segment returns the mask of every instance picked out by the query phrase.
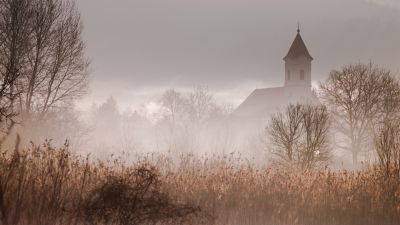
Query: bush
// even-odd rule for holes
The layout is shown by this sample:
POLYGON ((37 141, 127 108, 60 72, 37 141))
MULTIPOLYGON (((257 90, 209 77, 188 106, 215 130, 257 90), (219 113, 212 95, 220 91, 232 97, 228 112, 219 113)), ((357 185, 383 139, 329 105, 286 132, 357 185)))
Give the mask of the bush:
POLYGON ((21 151, 17 148, 12 152, 3 152, 0 156, 0 225, 15 225, 22 224, 37 225, 70 224, 84 224, 88 222, 92 224, 144 224, 172 220, 170 219, 182 220, 191 215, 197 213, 198 208, 181 203, 175 203, 161 188, 160 174, 156 172, 155 168, 145 163, 127 167, 118 160, 107 162, 91 163, 89 159, 74 155, 69 149, 68 143, 59 149, 54 148, 48 141, 41 146, 32 145, 30 149, 21 151))
POLYGON ((93 224, 113 224, 128 225, 151 224, 162 221, 168 221, 172 219, 176 220, 182 220, 189 215, 196 213, 198 209, 186 205, 178 204, 174 204, 167 194, 161 192, 159 176, 155 168, 147 165, 142 165, 138 168, 134 169, 131 173, 127 173, 126 176, 109 176, 99 187, 92 190, 86 200, 84 210, 86 220, 93 224))

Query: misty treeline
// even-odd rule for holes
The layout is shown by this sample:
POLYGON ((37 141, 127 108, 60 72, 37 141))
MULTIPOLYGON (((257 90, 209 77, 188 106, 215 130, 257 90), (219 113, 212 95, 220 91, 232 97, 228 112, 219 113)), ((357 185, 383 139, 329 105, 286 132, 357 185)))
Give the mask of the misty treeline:
POLYGON ((291 104, 270 115, 269 121, 261 126, 264 130, 249 132, 249 136, 238 136, 230 116, 232 107, 217 104, 212 95, 206 88, 196 88, 188 92, 180 92, 173 89, 167 90, 156 100, 159 107, 149 115, 142 111, 120 113, 115 99, 111 98, 103 104, 92 108, 91 117, 95 135, 93 141, 98 144, 98 152, 113 153, 106 150, 111 149, 115 152, 117 147, 121 152, 130 153, 152 151, 178 154, 202 154, 206 153, 227 154, 238 151, 248 156, 255 156, 257 163, 308 170, 333 165, 339 169, 345 161, 347 168, 359 168, 362 163, 371 165, 378 162, 394 165, 399 164, 398 133, 399 127, 400 87, 399 80, 389 70, 370 63, 346 65, 339 70, 333 70, 325 81, 321 82, 315 91, 319 102, 303 104, 297 103, 291 104))
POLYGON ((223 105, 217 104, 212 94, 204 87, 196 87, 190 91, 184 92, 180 92, 174 89, 167 90, 154 101, 158 108, 149 112, 143 108, 134 111, 130 109, 120 112, 118 108, 118 102, 112 97, 102 104, 98 105, 93 105, 90 111, 88 123, 90 128, 89 133, 91 139, 88 143, 89 148, 93 149, 99 157, 104 157, 117 153, 121 154, 125 153, 132 154, 150 152, 162 152, 167 154, 171 153, 177 156, 185 154, 221 152, 230 153, 232 150, 229 133, 227 126, 227 120, 232 108, 228 105, 223 105))

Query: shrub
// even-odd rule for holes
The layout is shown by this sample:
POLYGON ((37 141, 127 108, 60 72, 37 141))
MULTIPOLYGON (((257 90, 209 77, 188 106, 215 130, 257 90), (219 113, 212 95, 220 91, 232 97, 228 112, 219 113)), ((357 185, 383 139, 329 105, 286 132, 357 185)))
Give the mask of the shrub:
POLYGON ((119 175, 115 176, 110 176, 101 184, 96 188, 91 191, 86 200, 84 210, 86 220, 93 224, 113 224, 128 225, 151 224, 162 221, 176 220, 182 220, 189 215, 196 213, 199 209, 185 205, 173 203, 167 194, 161 192, 159 176, 155 168, 147 165, 142 165, 123 176, 119 175))

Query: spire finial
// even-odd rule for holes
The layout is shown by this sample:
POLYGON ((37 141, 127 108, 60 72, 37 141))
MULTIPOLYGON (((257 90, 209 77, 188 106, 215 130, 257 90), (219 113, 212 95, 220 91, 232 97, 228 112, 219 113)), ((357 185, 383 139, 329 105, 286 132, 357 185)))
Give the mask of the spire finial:
POLYGON ((298 21, 298 26, 297 33, 300 33, 300 23, 298 21))

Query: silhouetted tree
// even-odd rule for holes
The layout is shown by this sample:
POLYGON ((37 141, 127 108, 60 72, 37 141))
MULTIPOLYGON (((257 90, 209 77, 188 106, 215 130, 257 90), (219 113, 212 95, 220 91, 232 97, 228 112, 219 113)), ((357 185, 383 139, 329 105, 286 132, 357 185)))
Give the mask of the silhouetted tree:
POLYGON ((284 161, 290 163, 295 161, 300 157, 295 153, 297 153, 296 148, 299 144, 301 135, 301 122, 302 118, 301 113, 301 105, 289 105, 284 113, 279 113, 271 118, 271 121, 269 129, 270 139, 275 148, 274 153, 279 158, 284 161))
POLYGON ((298 104, 296 105, 289 105, 284 112, 280 112, 273 116, 272 116, 270 124, 268 128, 269 139, 272 146, 272 152, 275 157, 274 159, 274 163, 285 167, 293 167, 308 170, 319 166, 329 161, 328 135, 329 125, 329 120, 327 111, 325 107, 321 106, 303 105, 298 104))
POLYGON ((86 92, 88 60, 84 57, 85 44, 82 39, 82 22, 73 2, 68 0, 31 0, 31 6, 27 9, 33 14, 30 18, 30 25, 29 52, 25 57, 26 67, 22 77, 19 81, 19 86, 21 94, 19 98, 20 111, 26 113, 34 111, 42 116, 55 107, 59 107, 69 103, 86 92))
POLYGON ((58 112, 62 108, 71 108, 71 102, 86 92, 89 61, 84 57, 85 44, 82 39, 82 21, 73 1, 67 0, 0 0, 0 124, 5 132, 4 137, 8 137, 15 123, 21 123, 26 128, 41 126, 39 121, 48 113, 58 112))
POLYGON ((335 70, 331 72, 327 80, 320 85, 321 98, 329 109, 334 121, 335 129, 342 136, 335 141, 338 142, 344 141, 344 144, 338 146, 351 152, 353 159, 353 163, 356 167, 358 161, 358 157, 360 153, 371 150, 373 136, 375 127, 386 119, 393 118, 398 112, 400 100, 400 89, 398 81, 394 78, 388 70, 374 66, 371 64, 356 64, 344 66, 341 70, 335 70))
POLYGON ((32 12, 30 9, 33 3, 29 0, 1 0, 0 3, 0 122, 2 130, 7 134, 10 132, 16 121, 17 110, 15 108, 15 104, 18 97, 23 92, 19 86, 19 80, 26 73, 27 57, 30 50, 31 30, 32 26, 31 25, 32 12))

